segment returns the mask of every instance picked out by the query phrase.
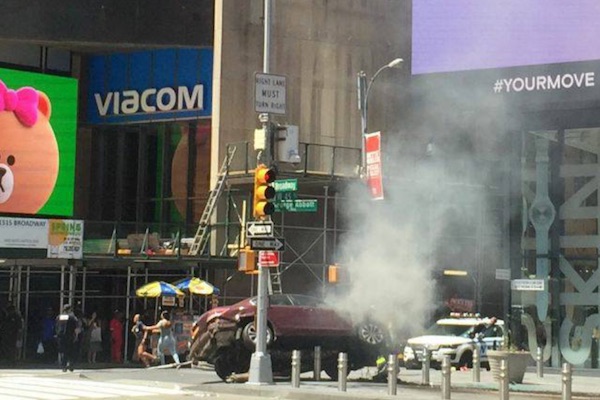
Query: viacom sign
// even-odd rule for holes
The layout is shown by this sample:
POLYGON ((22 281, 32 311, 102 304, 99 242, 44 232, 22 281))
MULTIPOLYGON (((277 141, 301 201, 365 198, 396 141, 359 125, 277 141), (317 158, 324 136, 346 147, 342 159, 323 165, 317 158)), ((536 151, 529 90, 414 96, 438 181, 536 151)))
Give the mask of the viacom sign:
POLYGON ((207 117, 211 116, 212 68, 212 49, 174 49, 91 57, 90 68, 87 112, 88 122, 94 124, 119 123, 131 123, 157 121, 167 121, 207 117))

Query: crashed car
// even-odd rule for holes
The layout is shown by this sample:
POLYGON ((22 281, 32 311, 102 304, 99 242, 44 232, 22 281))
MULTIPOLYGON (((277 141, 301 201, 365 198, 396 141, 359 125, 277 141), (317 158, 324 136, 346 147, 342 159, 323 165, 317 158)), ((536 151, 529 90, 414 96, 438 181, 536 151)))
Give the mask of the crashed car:
MULTIPOLYGON (((274 374, 289 375, 292 350, 302 350, 302 369, 307 371, 313 368, 313 350, 316 345, 321 347, 322 368, 330 378, 337 379, 337 357, 339 352, 347 352, 349 361, 348 370, 358 369, 375 363, 378 355, 385 350, 387 334, 378 324, 372 321, 353 322, 350 318, 325 305, 321 300, 310 296, 295 294, 276 294, 268 296, 266 341, 271 357, 274 374)), ((255 318, 257 298, 251 297, 230 306, 217 307, 203 314, 196 323, 191 346, 189 358, 194 362, 203 361, 213 364, 217 375, 225 381, 232 373, 242 373, 248 371, 251 355, 255 348, 256 336, 255 318)))
POLYGON ((478 346, 482 367, 489 368, 486 350, 499 348, 503 345, 504 333, 504 323, 501 319, 492 324, 490 318, 482 318, 477 315, 470 315, 460 314, 438 320, 423 336, 409 338, 403 352, 404 363, 407 369, 419 369, 422 365, 424 351, 425 347, 431 352, 430 365, 434 368, 439 369, 444 356, 449 354, 451 363, 454 367, 472 367, 473 347, 478 346))

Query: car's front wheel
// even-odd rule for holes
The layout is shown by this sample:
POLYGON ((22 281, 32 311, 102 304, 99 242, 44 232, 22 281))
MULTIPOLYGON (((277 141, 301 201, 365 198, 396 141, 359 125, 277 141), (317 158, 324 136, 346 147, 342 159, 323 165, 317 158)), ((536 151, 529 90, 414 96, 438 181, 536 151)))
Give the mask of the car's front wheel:
MULTIPOLYGON (((254 349, 256 343, 257 335, 257 330, 255 325, 253 321, 249 321, 242 329, 242 333, 241 335, 245 346, 250 349, 254 349)), ((266 342, 267 346, 270 345, 273 339, 273 332, 271 328, 267 325, 266 338, 266 342)))

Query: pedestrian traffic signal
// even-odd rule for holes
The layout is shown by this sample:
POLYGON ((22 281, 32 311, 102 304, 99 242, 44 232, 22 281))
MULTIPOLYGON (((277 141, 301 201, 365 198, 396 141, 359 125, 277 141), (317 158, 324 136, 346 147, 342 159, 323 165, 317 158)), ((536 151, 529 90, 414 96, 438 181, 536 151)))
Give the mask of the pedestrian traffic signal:
POLYGON ((270 184, 276 180, 276 172, 274 168, 270 168, 263 164, 256 166, 255 171, 253 205, 253 214, 255 219, 262 219, 274 213, 275 207, 272 201, 275 196, 275 189, 270 184))

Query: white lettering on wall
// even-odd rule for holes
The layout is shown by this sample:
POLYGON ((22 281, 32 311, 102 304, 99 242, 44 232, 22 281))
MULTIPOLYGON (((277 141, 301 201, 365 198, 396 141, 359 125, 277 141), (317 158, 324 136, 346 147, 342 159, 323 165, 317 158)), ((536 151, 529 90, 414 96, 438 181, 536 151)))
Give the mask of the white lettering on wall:
POLYGON ((199 84, 194 86, 191 90, 185 86, 180 86, 175 89, 170 87, 145 89, 141 93, 135 90, 125 90, 121 92, 108 92, 104 97, 99 93, 94 94, 97 109, 100 116, 107 116, 112 107, 112 115, 120 115, 147 114, 157 112, 178 111, 203 110, 203 85, 199 84))
POLYGON ((568 89, 575 88, 586 88, 595 87, 595 72, 583 72, 581 73, 569 73, 554 75, 543 75, 522 77, 506 78, 497 79, 493 85, 493 89, 494 93, 513 93, 539 91, 568 89))

